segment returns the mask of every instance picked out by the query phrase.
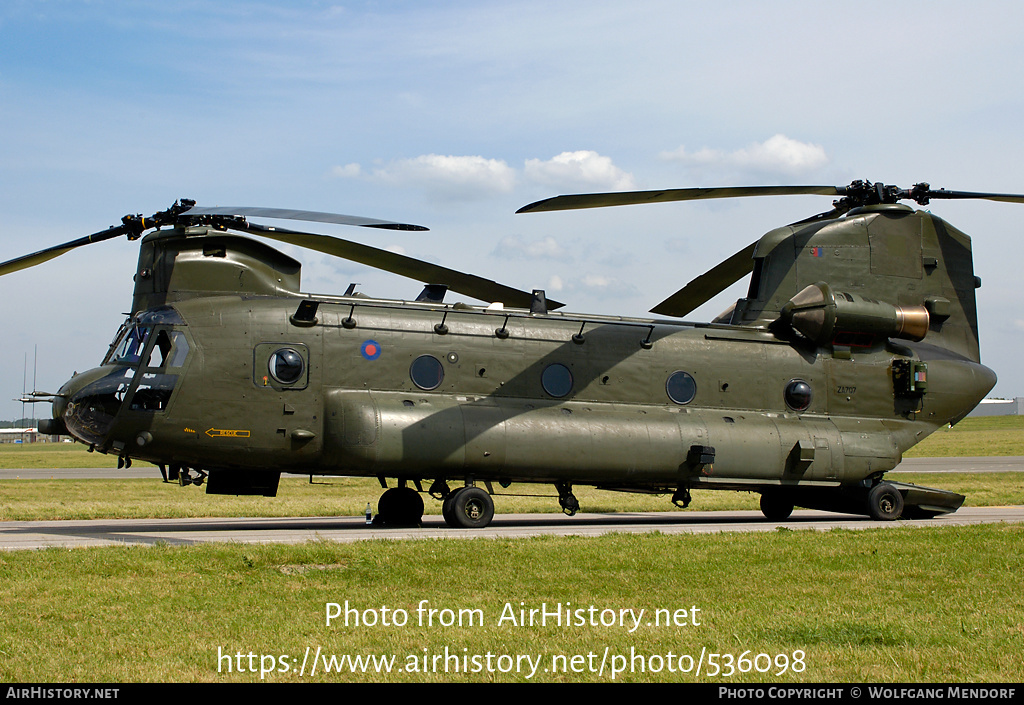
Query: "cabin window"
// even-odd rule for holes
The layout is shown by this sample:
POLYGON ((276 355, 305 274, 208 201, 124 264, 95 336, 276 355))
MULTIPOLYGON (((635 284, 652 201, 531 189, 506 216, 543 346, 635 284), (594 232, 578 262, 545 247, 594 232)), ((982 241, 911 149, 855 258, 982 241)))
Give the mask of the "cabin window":
POLYGON ((287 385, 294 384, 301 378, 304 371, 304 364, 302 356, 295 350, 291 348, 283 348, 274 352, 269 359, 268 368, 271 375, 277 382, 287 385))
POLYGON ((687 404, 692 401, 695 396, 696 390, 696 383, 693 377, 685 371, 676 371, 669 376, 666 383, 666 391, 670 399, 674 402, 681 405, 687 404))
POLYGON ((810 406, 812 399, 812 389, 808 383, 799 379, 794 379, 787 384, 784 394, 785 401, 788 406, 795 411, 804 411, 810 406))
POLYGON ((414 384, 421 389, 429 391, 435 389, 441 385, 444 377, 444 371, 441 362, 436 358, 430 355, 422 355, 414 360, 410 368, 410 376, 414 384))
POLYGON ((569 369, 565 366, 559 363, 554 363, 545 368, 542 374, 541 380, 544 391, 554 398, 562 398, 569 394, 572 389, 573 383, 573 378, 569 369))

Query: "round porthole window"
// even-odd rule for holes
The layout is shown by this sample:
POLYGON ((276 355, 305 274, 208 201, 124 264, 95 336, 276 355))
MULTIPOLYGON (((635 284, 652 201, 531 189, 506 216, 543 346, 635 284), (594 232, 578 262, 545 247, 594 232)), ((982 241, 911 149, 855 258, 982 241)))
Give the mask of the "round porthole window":
POLYGON ((430 391, 437 388, 442 383, 444 376, 444 372, 442 364, 438 359, 430 355, 422 355, 414 360, 410 368, 410 376, 414 384, 421 389, 430 391))
POLYGON ((543 372, 541 380, 543 389, 551 396, 557 398, 562 398, 569 394, 572 389, 573 383, 573 378, 569 369, 565 366, 559 363, 549 365, 543 372))
POLYGON ((802 380, 796 379, 789 382, 785 389, 784 396, 786 404, 792 409, 796 411, 804 411, 810 406, 812 399, 812 391, 810 385, 802 380))
POLYGON ((666 390, 669 397, 672 401, 680 405, 687 404, 692 401, 695 396, 696 390, 696 383, 693 377, 685 371, 676 371, 671 374, 667 380, 666 385, 666 390))
POLYGON ((269 372, 274 379, 281 384, 290 385, 299 381, 304 372, 304 361, 299 352, 291 348, 283 348, 274 352, 271 356, 268 363, 269 372))

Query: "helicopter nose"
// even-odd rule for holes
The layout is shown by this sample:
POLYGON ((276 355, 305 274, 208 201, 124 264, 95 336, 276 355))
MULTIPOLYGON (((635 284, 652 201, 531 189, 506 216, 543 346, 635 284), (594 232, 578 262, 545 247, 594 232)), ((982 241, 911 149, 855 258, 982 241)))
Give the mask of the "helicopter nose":
POLYGON ((82 442, 94 445, 102 445, 112 429, 124 395, 131 381, 131 370, 119 369, 112 370, 108 367, 93 369, 74 376, 59 391, 60 402, 55 401, 53 410, 55 419, 64 425, 68 433, 82 442), (60 410, 60 419, 56 418, 60 410))

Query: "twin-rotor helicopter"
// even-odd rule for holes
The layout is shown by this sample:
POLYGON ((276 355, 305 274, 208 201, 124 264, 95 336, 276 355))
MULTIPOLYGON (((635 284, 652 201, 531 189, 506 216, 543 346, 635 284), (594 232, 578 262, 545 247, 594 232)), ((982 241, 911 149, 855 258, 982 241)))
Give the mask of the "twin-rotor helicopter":
POLYGON ((442 502, 442 515, 451 527, 485 527, 493 520, 495 494, 514 494, 521 483, 551 485, 565 514, 580 509, 574 486, 667 495, 684 508, 697 488, 757 492, 766 518, 781 521, 797 506, 866 515, 882 520, 933 516, 959 509, 963 495, 884 480, 906 451, 935 430, 963 419, 996 383, 995 373, 980 363, 971 239, 941 218, 899 202, 967 198, 1024 203, 1024 196, 935 190, 923 183, 909 189, 858 181, 846 186, 782 186, 687 189, 560 196, 523 207, 521 213, 701 199, 810 194, 835 197, 831 210, 773 230, 701 275, 651 309, 657 319, 566 313, 540 290, 527 291, 341 238, 256 224, 250 218, 288 219, 402 230, 426 230, 420 226, 326 213, 259 208, 202 208, 187 199, 151 216, 129 215, 117 226, 1 264, 0 276, 36 265, 84 245, 124 235, 141 241, 131 312, 98 367, 75 375, 51 396, 52 416, 38 425, 43 434, 65 434, 125 464, 144 459, 159 466, 166 479, 205 486, 208 494, 276 495, 281 474, 378 477, 382 489, 377 518, 386 525, 418 524, 424 511, 423 494, 442 502), (340 296, 301 293, 300 262, 242 232, 314 250, 414 278, 426 284, 416 301, 371 298, 351 288, 340 296), (749 293, 709 323, 682 322, 681 318, 749 273, 749 293), (481 306, 446 302, 448 290, 488 303, 481 306))

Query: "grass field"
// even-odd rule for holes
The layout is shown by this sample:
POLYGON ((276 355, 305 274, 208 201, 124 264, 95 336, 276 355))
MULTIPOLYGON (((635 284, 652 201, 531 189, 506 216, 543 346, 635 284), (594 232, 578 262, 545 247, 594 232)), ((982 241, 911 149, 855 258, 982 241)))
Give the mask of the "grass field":
POLYGON ((950 428, 941 429, 907 452, 904 457, 968 457, 991 456, 1024 456, 1024 416, 1001 416, 968 418, 950 428))
MULTIPOLYGON (((166 546, 0 552, 0 680, 7 682, 469 681, 860 682, 1019 682, 1024 676, 1024 595, 1020 589, 1024 526, 993 525, 816 532, 783 530, 769 534, 661 535, 361 542, 352 544, 166 546), (557 607, 584 610, 581 624, 517 624, 501 616, 557 607), (346 602, 364 618, 406 614, 406 624, 345 626, 343 617, 325 624, 327 604, 346 602), (435 620, 482 617, 483 623, 419 625, 417 607, 436 608, 435 620), (338 659, 373 656, 378 668, 393 658, 392 673, 379 673, 371 662, 338 659), (656 609, 678 620, 670 626, 652 624, 656 609), (622 614, 629 626, 601 626, 600 619, 622 614), (629 612, 642 609, 645 616, 632 633, 629 612), (308 663, 319 648, 321 656, 314 676, 308 663)), ((0 519, 190 516, 305 516, 361 514, 381 493, 375 480, 284 478, 278 498, 206 496, 202 489, 161 483, 154 468, 152 480, 12 480, 0 482, 0 519)), ((1024 427, 1016 419, 971 419, 922 443, 920 455, 1024 455, 1014 438, 1024 427)), ((919 475, 901 473, 897 479, 962 492, 973 506, 1024 503, 1022 481, 1012 473, 919 475)), ((113 459, 63 445, 0 447, 0 465, 7 467, 110 467, 113 459)), ((670 510, 669 498, 578 490, 584 511, 670 510)), ((695 491, 692 509, 755 509, 757 494, 695 491)), ((558 511, 554 497, 496 497, 498 511, 558 511)), ((438 513, 438 503, 427 499, 427 512, 438 513)))
POLYGON ((614 675, 622 681, 718 681, 1019 682, 1024 676, 1024 593, 1020 590, 1022 526, 978 527, 666 536, 657 534, 572 538, 382 541, 341 544, 314 542, 299 546, 198 546, 26 551, 0 554, 0 679, 5 682, 82 681, 259 681, 258 668, 267 668, 266 681, 521 681, 529 672, 487 672, 483 655, 492 654, 492 668, 511 665, 497 656, 530 654, 541 664, 532 681, 612 681, 611 666, 634 668, 614 675), (395 656, 398 667, 427 664, 428 672, 342 673, 297 675, 308 646, 310 653, 395 656), (603 626, 584 613, 584 624, 518 624, 519 610, 567 605, 610 621, 621 610, 646 610, 640 627, 603 626), (383 619, 382 607, 390 610, 391 625, 325 624, 326 604, 347 602, 365 618, 383 619), (478 655, 479 673, 444 673, 446 648, 470 667, 478 655), (434 626, 418 624, 417 606, 437 609, 434 626), (672 626, 656 626, 652 617, 659 608, 676 618, 672 626), (701 677, 683 655, 697 659, 705 652, 701 677), (508 603, 518 620, 498 623, 508 603), (576 663, 577 672, 551 672, 553 658, 561 671, 576 663), (404 610, 409 621, 396 627, 398 610, 404 610), (246 672, 237 672, 239 652, 246 672), (463 627, 454 620, 463 609, 463 627))
MULTIPOLYGON (((13 480, 0 482, 0 520, 237 516, 330 516, 363 514, 368 501, 375 512, 380 490, 377 480, 361 478, 323 478, 310 485, 308 478, 284 477, 278 498, 207 496, 203 488, 185 487, 160 482, 157 468, 152 467, 153 480, 13 480)), ((1001 455, 1024 455, 1024 417, 982 417, 963 421, 955 427, 937 432, 909 452, 907 457, 933 457, 1001 455)), ((1024 480, 1014 475, 1002 474, 936 475, 900 473, 899 480, 958 492, 967 496, 967 506, 987 506, 1024 503, 1024 480)), ((115 457, 89 452, 81 444, 5 444, 0 447, 0 468, 114 467, 115 457)), ((580 487, 575 490, 585 512, 634 511, 673 511, 668 497, 613 493, 580 487)), ((559 512, 551 487, 516 484, 504 493, 544 493, 544 497, 497 496, 497 512, 559 512)), ((752 493, 695 491, 691 511, 757 509, 759 495, 752 493)), ((425 498, 426 513, 440 514, 440 503, 425 498)))
MULTIPOLYGON (((376 480, 361 478, 324 478, 311 485, 308 478, 283 477, 277 498, 206 495, 204 489, 161 482, 155 470, 153 479, 107 480, 0 480, 0 520, 33 520, 242 516, 261 517, 284 516, 362 516, 369 501, 375 514, 381 490, 376 480)), ((1024 503, 1024 477, 1017 473, 927 474, 899 473, 897 480, 959 492, 967 496, 966 506, 992 506, 1024 503)), ((575 491, 584 512, 680 511, 671 504, 669 497, 607 492, 579 486, 575 491)), ((499 494, 495 499, 497 513, 560 512, 552 487, 514 484, 505 492, 548 493, 542 497, 499 494)), ((689 511, 758 509, 759 495, 752 492, 694 491, 689 511)), ((440 514, 440 503, 424 495, 426 514, 440 514)))

